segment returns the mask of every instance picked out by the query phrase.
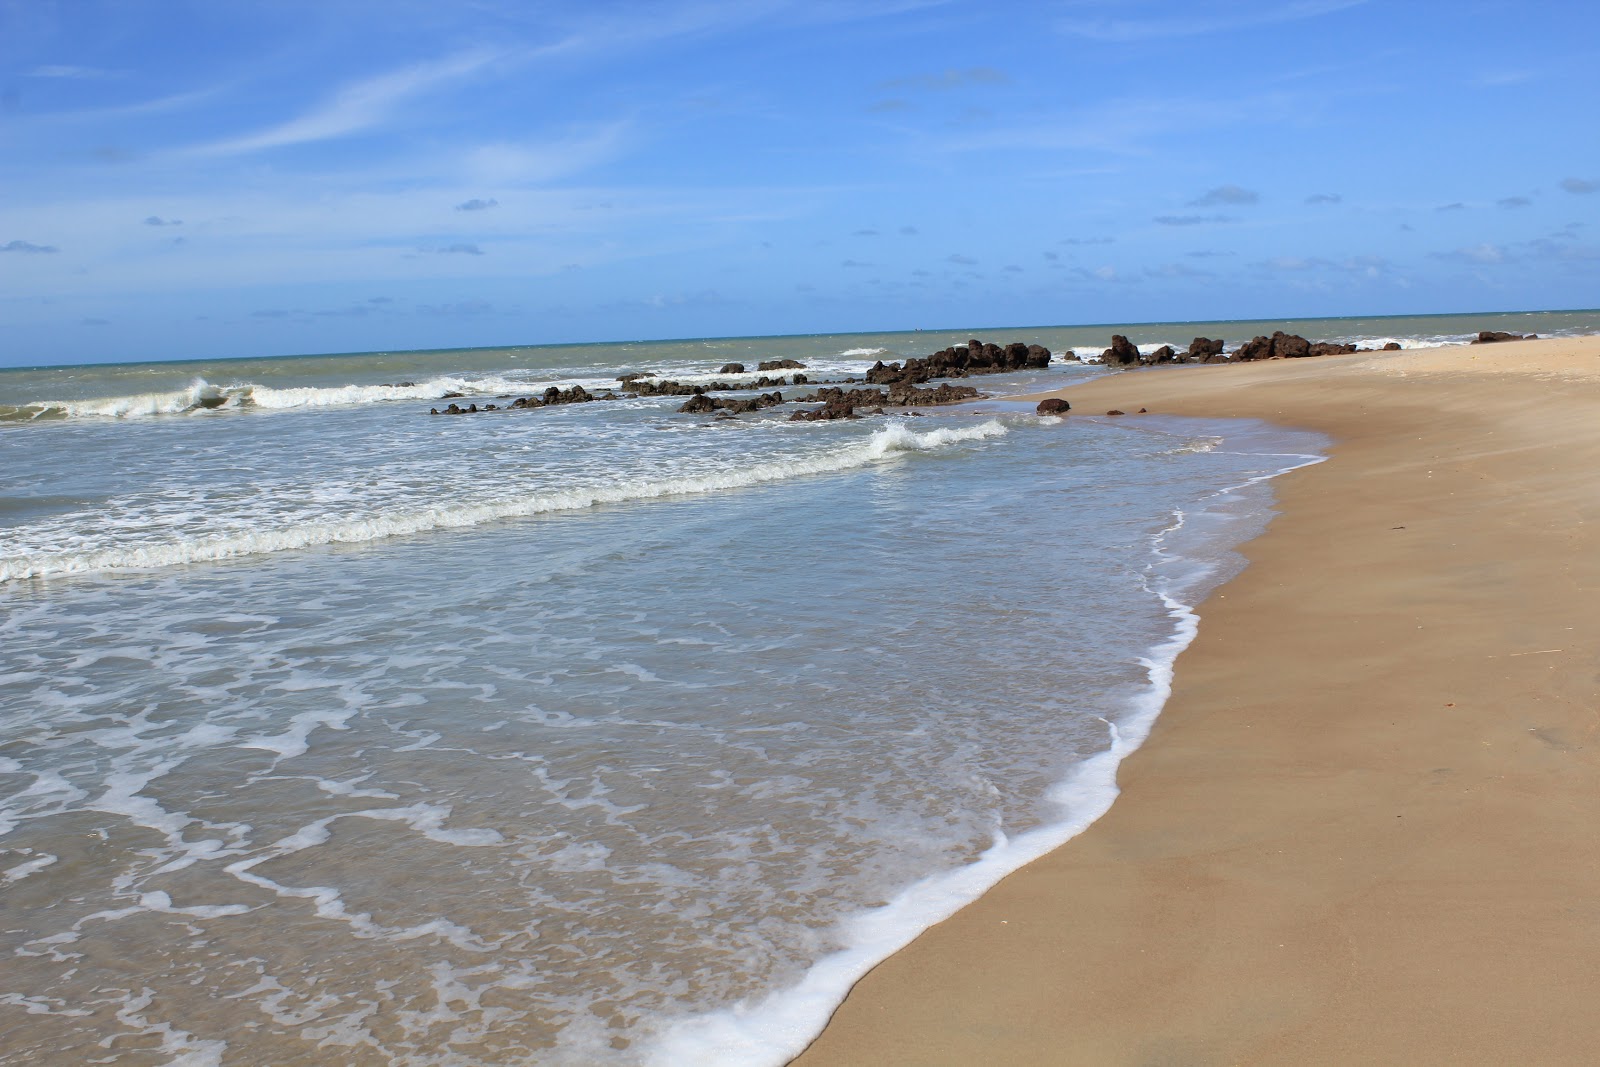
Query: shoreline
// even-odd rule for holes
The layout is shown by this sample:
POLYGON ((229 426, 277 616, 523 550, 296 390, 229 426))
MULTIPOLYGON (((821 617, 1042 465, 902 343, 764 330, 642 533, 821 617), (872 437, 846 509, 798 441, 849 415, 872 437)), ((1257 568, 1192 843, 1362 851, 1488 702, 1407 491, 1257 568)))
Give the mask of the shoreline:
POLYGON ((1062 391, 1077 417, 1111 409, 1209 417, 1248 417, 1332 437, 1329 460, 1277 478, 1279 518, 1241 550, 1251 565, 1201 603, 1199 635, 1177 661, 1173 690, 1145 745, 1121 763, 1118 802, 1078 838, 1018 871, 866 975, 797 1065, 830 1064, 1376 1062, 1584 1062, 1600 1030, 1590 1019, 1600 935, 1590 891, 1600 858, 1591 829, 1600 817, 1594 592, 1600 591, 1600 500, 1592 473, 1600 463, 1600 337, 1111 373, 1062 391))

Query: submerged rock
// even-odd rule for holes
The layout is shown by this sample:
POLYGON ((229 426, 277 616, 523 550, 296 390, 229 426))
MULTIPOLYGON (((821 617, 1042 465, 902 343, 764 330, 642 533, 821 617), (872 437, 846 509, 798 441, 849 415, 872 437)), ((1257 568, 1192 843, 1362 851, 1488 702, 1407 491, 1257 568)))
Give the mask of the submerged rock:
POLYGON ((1048 415, 1063 415, 1070 411, 1070 403, 1064 399, 1058 398, 1048 398, 1037 404, 1036 414, 1043 416, 1048 415))
POLYGON ((719 369, 718 373, 725 374, 738 374, 745 373, 746 368, 744 364, 736 362, 731 362, 724 365, 719 369))
POLYGON ((1499 331, 1481 331, 1471 344, 1483 344, 1525 340, 1538 338, 1537 334, 1523 335, 1499 331))
POLYGON ((777 370, 794 369, 802 370, 807 369, 807 364, 791 359, 779 359, 781 360, 763 361, 758 364, 757 371, 764 372, 777 370))

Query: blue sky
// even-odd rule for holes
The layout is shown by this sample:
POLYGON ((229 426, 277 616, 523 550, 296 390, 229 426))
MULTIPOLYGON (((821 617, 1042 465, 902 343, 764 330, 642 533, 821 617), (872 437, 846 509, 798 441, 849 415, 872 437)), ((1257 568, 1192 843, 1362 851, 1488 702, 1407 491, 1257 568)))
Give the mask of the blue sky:
POLYGON ((1594 307, 1600 298, 1600 6, 1587 2, 1343 0, 990 0, 761 0, 645 3, 388 0, 0 0, 0 365, 697 336, 1185 319, 1594 307))

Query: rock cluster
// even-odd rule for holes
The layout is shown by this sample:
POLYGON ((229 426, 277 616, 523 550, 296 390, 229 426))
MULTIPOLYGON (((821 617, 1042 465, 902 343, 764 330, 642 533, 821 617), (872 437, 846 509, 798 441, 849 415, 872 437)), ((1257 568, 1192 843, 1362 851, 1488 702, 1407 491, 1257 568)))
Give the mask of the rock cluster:
POLYGON ((1258 336, 1241 346, 1233 355, 1233 360, 1237 362, 1276 358, 1297 358, 1354 353, 1358 349, 1353 343, 1311 342, 1300 336, 1277 331, 1270 337, 1258 336))
POLYGON ((953 346, 923 358, 909 358, 902 364, 877 361, 867 373, 866 380, 869 384, 919 384, 938 378, 958 378, 973 375, 1043 368, 1049 364, 1052 357, 1050 351, 1042 346, 1015 342, 1003 346, 972 339, 964 346, 953 346))
POLYGON ((1522 335, 1499 331, 1481 331, 1471 344, 1482 344, 1524 340, 1537 339, 1537 334, 1522 335))
MULTIPOLYGON (((616 395, 610 392, 597 396, 590 393, 579 384, 564 390, 551 386, 538 396, 521 397, 506 405, 506 409, 527 409, 604 400, 617 399, 616 395)), ((500 410, 498 405, 488 404, 481 408, 474 402, 463 408, 452 402, 443 412, 436 408, 430 409, 430 414, 458 415, 500 410)))
POLYGON ((779 405, 785 402, 780 392, 776 391, 751 398, 737 399, 713 397, 703 393, 697 394, 677 409, 679 413, 696 414, 704 414, 716 412, 725 412, 736 415, 750 413, 779 405))
POLYGON ((781 359, 769 361, 763 361, 758 364, 757 372, 794 369, 802 370, 807 369, 807 365, 802 362, 791 359, 781 359))
POLYGON ((623 391, 638 396, 692 396, 712 392, 762 389, 789 384, 804 384, 808 381, 804 374, 797 374, 788 379, 763 377, 749 383, 734 383, 718 381, 696 384, 687 384, 672 380, 661 380, 633 379, 623 382, 623 391))
MULTIPOLYGON (((832 400, 818 408, 797 411, 791 415, 789 421, 830 421, 842 419, 856 419, 862 417, 855 412, 855 406, 847 401, 832 400)), ((870 411, 875 414, 883 414, 883 408, 877 407, 870 411)))
POLYGON ((789 421, 813 421, 857 416, 852 413, 856 407, 867 409, 872 413, 882 414, 884 406, 911 407, 953 404, 980 397, 979 391, 972 387, 943 383, 933 388, 918 388, 907 383, 895 383, 886 391, 870 388, 843 389, 838 387, 823 387, 808 396, 796 398, 799 403, 823 402, 822 408, 796 413, 789 421))

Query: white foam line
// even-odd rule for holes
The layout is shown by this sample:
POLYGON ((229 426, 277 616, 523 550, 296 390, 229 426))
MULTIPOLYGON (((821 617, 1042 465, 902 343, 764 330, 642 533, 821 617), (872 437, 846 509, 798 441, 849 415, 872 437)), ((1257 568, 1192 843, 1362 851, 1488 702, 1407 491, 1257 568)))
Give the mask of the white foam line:
MULTIPOLYGON (((670 1022, 641 1044, 641 1060, 649 1067, 692 1063, 704 1067, 780 1067, 801 1053, 815 1039, 850 989, 873 967, 910 943, 924 931, 961 910, 1010 873, 1068 842, 1104 815, 1120 792, 1116 779, 1118 765, 1144 742, 1171 693, 1175 661, 1197 635, 1200 618, 1191 606, 1174 599, 1165 590, 1146 585, 1161 600, 1175 626, 1171 635, 1140 659, 1149 683, 1120 725, 1107 722, 1110 747, 1078 764, 1046 794, 1063 814, 1058 821, 1009 838, 1001 836, 972 864, 925 878, 904 889, 887 904, 843 920, 836 933, 848 947, 818 960, 797 985, 755 1001, 670 1022)), ((1295 456, 1304 461, 1218 491, 1219 497, 1324 459, 1320 456, 1295 456)), ((1173 524, 1156 537, 1155 550, 1161 554, 1161 541, 1185 522, 1179 511, 1173 524)))
POLYGON ((220 560, 335 543, 359 543, 435 530, 468 528, 493 521, 596 506, 749 487, 806 475, 841 472, 866 466, 900 453, 933 450, 953 444, 1006 434, 1004 425, 991 419, 978 425, 917 433, 895 421, 861 442, 806 458, 761 463, 708 475, 622 483, 542 493, 478 504, 438 506, 344 521, 304 523, 291 527, 212 536, 152 545, 122 546, 86 552, 58 552, 0 559, 0 581, 135 568, 141 569, 220 560))

